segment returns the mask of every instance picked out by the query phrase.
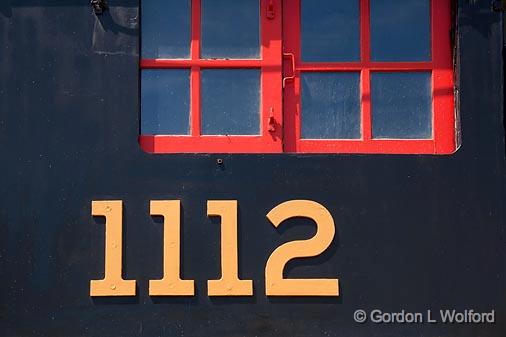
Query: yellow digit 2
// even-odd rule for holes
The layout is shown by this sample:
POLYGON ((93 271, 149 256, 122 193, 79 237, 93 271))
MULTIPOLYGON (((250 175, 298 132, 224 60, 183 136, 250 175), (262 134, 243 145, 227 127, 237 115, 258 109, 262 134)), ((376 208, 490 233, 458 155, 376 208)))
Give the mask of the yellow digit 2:
POLYGON ((271 255, 267 262, 265 270, 266 286, 266 294, 270 296, 339 296, 339 288, 338 279, 284 279, 283 272, 286 263, 295 258, 310 257, 317 256, 324 252, 330 245, 335 235, 335 227, 333 219, 328 210, 323 206, 315 202, 306 200, 294 200, 280 204, 268 213, 267 217, 276 228, 285 220, 296 217, 302 217, 312 219, 316 223, 317 229, 316 235, 312 238, 308 240, 288 242, 277 248, 271 255))
POLYGON ((90 280, 90 296, 136 296, 136 280, 124 280, 122 277, 122 200, 115 201, 92 201, 92 216, 104 216, 106 220, 105 239, 105 271, 104 279, 100 280, 90 280))
POLYGON ((221 216, 221 263, 222 275, 219 280, 208 280, 208 296, 253 296, 253 285, 252 280, 240 280, 238 274, 238 247, 237 242, 238 238, 237 223, 237 200, 232 200, 228 201, 208 201, 208 216, 221 216))
POLYGON ((164 241, 163 260, 164 274, 162 280, 149 280, 149 296, 194 296, 194 280, 182 280, 180 277, 180 228, 181 224, 180 217, 180 211, 181 207, 179 199, 170 201, 150 201, 150 215, 156 215, 163 216, 164 220, 164 241))

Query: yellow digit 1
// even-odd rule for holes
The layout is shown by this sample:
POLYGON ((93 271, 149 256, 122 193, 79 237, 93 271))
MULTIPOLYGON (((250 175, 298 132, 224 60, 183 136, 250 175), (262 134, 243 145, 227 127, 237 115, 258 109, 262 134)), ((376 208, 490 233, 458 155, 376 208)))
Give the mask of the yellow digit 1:
POLYGON ((149 280, 149 296, 193 296, 195 292, 193 280, 182 280, 180 277, 180 236, 181 216, 180 211, 181 207, 179 199, 170 201, 150 201, 150 215, 156 215, 163 216, 164 220, 164 241, 163 260, 164 274, 162 280, 149 280))
POLYGON ((105 271, 104 279, 100 280, 90 280, 90 296, 136 296, 136 280, 124 280, 122 277, 122 200, 115 201, 92 201, 92 216, 104 216, 106 220, 105 239, 105 271))
POLYGON ((229 201, 208 201, 208 216, 217 216, 221 217, 221 257, 222 275, 219 280, 208 280, 208 296, 253 296, 253 284, 252 280, 240 280, 238 274, 238 246, 237 242, 238 238, 237 221, 237 200, 231 200, 229 201))
POLYGON ((335 230, 334 222, 331 215, 325 207, 315 202, 306 200, 294 200, 280 204, 268 213, 267 217, 276 228, 285 220, 296 217, 302 217, 312 219, 316 223, 317 229, 316 235, 312 238, 308 240, 288 242, 277 248, 271 255, 267 262, 265 270, 266 284, 266 294, 270 296, 339 296, 339 287, 337 279, 284 279, 283 272, 286 263, 295 258, 312 257, 317 256, 324 252, 329 246, 334 238, 335 230))

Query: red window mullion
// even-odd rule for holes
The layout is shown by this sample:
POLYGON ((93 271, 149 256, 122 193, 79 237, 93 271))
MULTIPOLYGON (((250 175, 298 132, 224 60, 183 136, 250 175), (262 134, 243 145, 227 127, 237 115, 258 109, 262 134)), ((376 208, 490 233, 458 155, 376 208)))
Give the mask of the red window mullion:
MULTIPOLYGON (((191 66, 191 90, 190 94, 191 100, 190 108, 191 114, 190 113, 191 137, 197 137, 201 135, 201 117, 200 94, 200 66, 191 66)), ((192 0, 191 7, 191 59, 193 62, 200 60, 201 32, 201 4, 200 0, 192 0)))
POLYGON ((412 71, 431 70, 433 67, 433 62, 394 62, 396 63, 388 62, 360 62, 341 62, 303 63, 296 68, 301 71, 344 71, 357 72, 366 69, 373 71, 412 71))
POLYGON ((261 133, 263 141, 271 147, 271 152, 283 152, 283 125, 282 74, 282 11, 281 0, 260 0, 260 7, 261 37, 261 53, 262 57, 261 74, 261 110, 260 114, 261 122, 261 133), (270 17, 267 12, 272 4, 274 17, 270 17))
POLYGON ((362 138, 365 143, 370 142, 372 138, 371 98, 370 87, 370 69, 363 69, 361 75, 361 100, 362 138))
POLYGON ((200 59, 201 39, 201 0, 192 0, 191 7, 191 60, 196 61, 200 59))
POLYGON ((190 121, 191 129, 191 137, 197 137, 201 135, 201 120, 200 87, 200 67, 192 67, 191 70, 191 105, 190 103, 191 115, 190 121))
MULTIPOLYGON (((316 63, 312 62, 310 63, 299 63, 296 70, 303 71, 360 71, 366 68, 372 71, 421 71, 425 70, 430 71, 435 67, 433 62, 337 62, 328 62, 316 63)), ((141 68, 146 69, 184 68, 194 67, 209 68, 259 68, 263 67, 266 69, 278 66, 280 61, 272 63, 261 60, 185 60, 163 59, 141 59, 141 68)), ((286 63, 290 60, 285 59, 286 63)), ((287 46, 284 51, 288 50, 287 46)), ((286 70, 291 72, 291 69, 286 70)))
POLYGON ((370 0, 360 0, 360 46, 361 64, 366 63, 366 64, 370 62, 370 0))
POLYGON ((360 44, 361 66, 363 66, 361 74, 361 114, 362 138, 364 142, 370 142, 372 138, 371 105, 371 101, 370 67, 369 69, 370 62, 370 0, 360 0, 360 44))
POLYGON ((300 133, 300 70, 301 62, 300 39, 300 21, 301 21, 299 1, 287 0, 283 0, 283 40, 284 44, 283 49, 284 53, 293 53, 295 60, 295 69, 291 69, 291 62, 284 62, 283 76, 289 76, 293 73, 296 78, 292 81, 288 81, 284 91, 284 135, 284 152, 297 152, 298 148, 298 140, 300 133))
POLYGON ((158 69, 175 68, 173 69, 182 68, 196 67, 205 68, 259 68, 263 65, 265 66, 266 64, 260 60, 201 60, 197 59, 195 60, 159 59, 142 59, 141 62, 141 67, 144 68, 158 69))

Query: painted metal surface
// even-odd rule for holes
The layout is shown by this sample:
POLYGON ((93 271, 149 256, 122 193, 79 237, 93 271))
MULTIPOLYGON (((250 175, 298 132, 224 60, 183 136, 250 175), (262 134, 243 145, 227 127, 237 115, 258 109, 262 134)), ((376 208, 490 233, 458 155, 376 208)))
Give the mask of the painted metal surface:
POLYGON ((108 1, 110 9, 97 18, 86 1, 9 0, 0 2, 0 152, 2 157, 0 192, 0 335, 7 336, 386 336, 503 337, 506 330, 505 179, 506 175, 503 112, 502 14, 493 12, 488 1, 459 2, 460 79, 462 147, 452 156, 378 155, 151 155, 142 151, 138 143, 139 121, 138 1, 108 1), (293 220, 276 230, 265 215, 280 202, 308 198, 325 206, 334 217, 336 233, 330 248, 320 257, 288 263, 285 277, 339 277, 340 296, 325 298, 275 298, 265 296, 264 269, 269 255, 284 242, 308 238, 315 234, 315 226, 303 220, 293 220), (207 296, 207 279, 220 279, 220 226, 206 215, 207 200, 238 200, 240 277, 253 280, 253 297, 224 298, 207 296), (90 298, 89 281, 104 277, 104 222, 91 216, 91 200, 123 200, 123 279, 137 281, 137 297, 90 298), (163 277, 163 225, 159 217, 149 216, 150 200, 181 200, 181 279, 195 279, 196 296, 172 298, 149 296, 149 282, 163 277), (354 310, 376 308, 390 311, 440 309, 496 311, 497 324, 465 325, 397 325, 357 324, 353 319, 354 310))

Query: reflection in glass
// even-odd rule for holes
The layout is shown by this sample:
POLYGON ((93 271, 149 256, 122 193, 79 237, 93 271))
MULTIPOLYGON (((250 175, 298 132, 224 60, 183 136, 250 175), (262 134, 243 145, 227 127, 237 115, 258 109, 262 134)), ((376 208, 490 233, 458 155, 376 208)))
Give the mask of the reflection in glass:
POLYGON ((371 58, 375 61, 430 61, 431 57, 430 18, 430 0, 372 0, 371 5, 371 58))
POLYGON ((216 70, 203 70, 201 74, 201 81, 202 85, 201 90, 202 134, 207 135, 258 135, 260 132, 260 70, 254 69, 222 69, 216 70))
POLYGON ((190 0, 141 0, 142 28, 142 58, 166 58, 187 59, 190 55, 190 19, 191 15, 190 10, 190 0))
POLYGON ((360 57, 359 0, 301 0, 301 37, 302 57, 303 61, 310 62, 328 62, 351 61, 358 61, 360 57))
POLYGON ((432 104, 431 81, 431 73, 425 72, 401 72, 397 73, 371 73, 371 100, 373 138, 422 139, 430 139, 432 136, 432 104))
POLYGON ((143 70, 141 73, 141 134, 146 135, 185 135, 189 134, 190 99, 190 71, 185 69, 173 69, 169 70, 143 70))
POLYGON ((260 57, 260 35, 259 0, 202 0, 202 46, 201 54, 202 58, 215 59, 247 59, 260 57))
POLYGON ((301 128, 301 138, 306 139, 356 139, 361 137, 360 98, 360 91, 359 89, 360 77, 358 73, 344 73, 310 72, 301 74, 302 97, 301 128))

